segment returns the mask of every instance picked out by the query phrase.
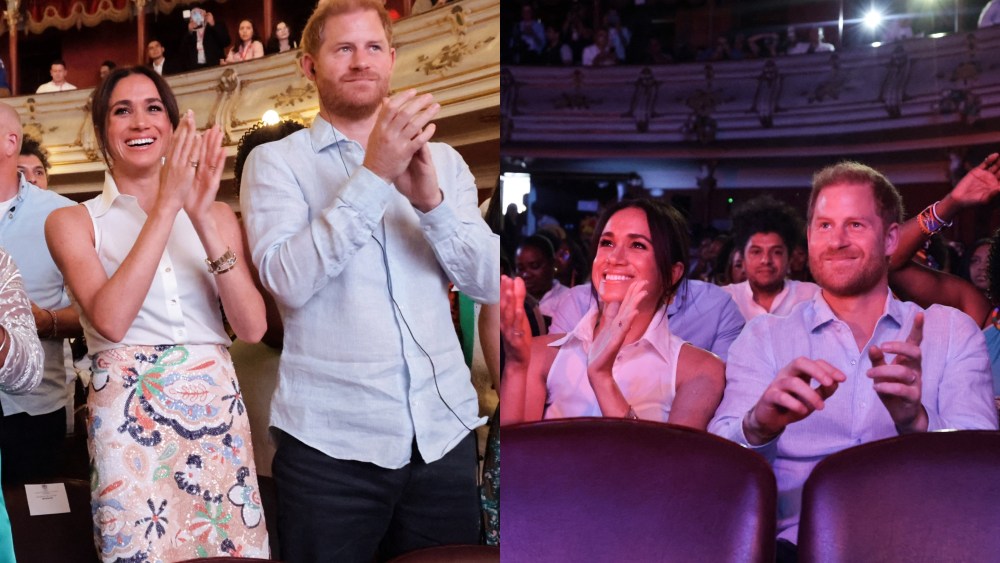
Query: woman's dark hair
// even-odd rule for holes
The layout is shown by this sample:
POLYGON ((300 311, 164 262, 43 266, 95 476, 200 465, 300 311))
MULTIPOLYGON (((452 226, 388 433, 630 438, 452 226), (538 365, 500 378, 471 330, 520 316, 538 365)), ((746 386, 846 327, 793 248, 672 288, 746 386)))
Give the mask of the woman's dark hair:
MULTIPOLYGON (((976 250, 983 246, 990 246, 992 238, 980 238, 973 243, 967 250, 961 258, 959 262, 960 271, 956 272, 955 273, 967 281, 972 282, 970 269, 971 261, 976 250)), ((992 258, 992 248, 988 252, 988 263, 992 258)))
POLYGON ((530 247, 539 251, 544 259, 550 264, 554 264, 555 250, 553 243, 548 237, 540 233, 536 233, 522 241, 518 248, 530 247))
POLYGON ((93 95, 91 107, 92 118, 100 152, 106 163, 110 168, 113 164, 107 150, 108 145, 107 130, 107 120, 110 109, 111 96, 118 82, 127 76, 136 75, 142 75, 152 81, 163 103, 172 127, 177 128, 180 116, 176 99, 170 87, 163 77, 150 68, 143 66, 118 67, 110 72, 107 78, 99 84, 93 95))
POLYGON ((269 125, 259 122, 242 135, 238 143, 234 164, 234 176, 237 196, 239 196, 242 174, 245 162, 252 150, 259 145, 279 140, 306 127, 302 123, 287 119, 277 123, 269 125))
POLYGON ((230 49, 230 53, 238 53, 240 47, 244 44, 238 33, 239 27, 244 21, 250 23, 252 30, 252 35, 248 43, 251 44, 255 41, 260 41, 256 26, 252 19, 248 18, 242 18, 237 27, 237 34, 234 43, 230 49))
MULTIPOLYGON (((608 207, 597 222, 591 247, 591 256, 596 256, 597 247, 602 233, 611 217, 622 209, 635 208, 642 210, 646 215, 651 237, 655 261, 664 286, 661 302, 667 302, 673 295, 684 279, 684 274, 674 283, 670 285, 672 278, 672 269, 675 263, 683 264, 683 272, 687 271, 689 258, 688 254, 690 245, 685 218, 675 208, 661 201, 645 199, 631 199, 618 202, 608 207)), ((591 288, 596 299, 596 288, 591 288)))
POLYGON ((279 41, 276 35, 277 24, 285 23, 289 30, 289 37, 288 39, 291 50, 298 48, 299 38, 293 31, 291 26, 283 20, 278 20, 274 25, 270 32, 270 36, 265 46, 265 54, 274 54, 279 53, 280 46, 279 41))

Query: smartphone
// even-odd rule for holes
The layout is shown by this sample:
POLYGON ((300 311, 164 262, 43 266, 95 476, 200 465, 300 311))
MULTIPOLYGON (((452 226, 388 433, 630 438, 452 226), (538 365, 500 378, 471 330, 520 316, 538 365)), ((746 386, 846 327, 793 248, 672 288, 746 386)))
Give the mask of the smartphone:
POLYGON ((191 14, 191 20, 195 23, 195 27, 202 27, 204 24, 204 14, 199 10, 194 10, 191 14))
POLYGON ((190 19, 191 15, 191 10, 183 10, 182 15, 183 19, 187 20, 190 19))

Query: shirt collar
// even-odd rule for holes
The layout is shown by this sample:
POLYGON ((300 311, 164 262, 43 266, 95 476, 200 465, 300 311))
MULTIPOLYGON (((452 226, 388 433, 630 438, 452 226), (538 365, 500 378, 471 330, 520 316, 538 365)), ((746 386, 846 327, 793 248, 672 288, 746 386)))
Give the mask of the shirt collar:
MULTIPOLYGON (((636 343, 644 341, 666 361, 672 361, 670 336, 667 307, 661 306, 654 315, 643 335, 636 343)), ((575 327, 563 337, 550 343, 549 346, 554 347, 560 346, 576 339, 588 349, 594 338, 594 332, 598 310, 597 304, 593 304, 589 310, 575 327)))
POLYGON ((317 114, 310 129, 310 137, 313 149, 317 154, 324 149, 339 142, 343 142, 347 141, 347 137, 333 126, 321 116, 317 114))
POLYGON ((99 217, 108 212, 118 198, 127 198, 135 201, 135 197, 125 194, 121 194, 110 172, 105 172, 105 181, 101 195, 98 198, 98 204, 94 211, 94 216, 99 217))
MULTIPOLYGON (((813 297, 813 307, 814 313, 810 331, 812 331, 825 324, 834 320, 839 320, 836 316, 823 296, 822 290, 815 293, 813 297)), ((902 326, 905 316, 905 311, 901 301, 893 297, 891 292, 887 287, 886 292, 886 300, 881 318, 888 318, 897 323, 897 325, 902 326)))
POLYGON ((15 198, 16 201, 19 202, 23 201, 27 194, 28 188, 29 185, 33 185, 27 181, 22 173, 18 172, 19 181, 19 185, 17 194, 15 198))

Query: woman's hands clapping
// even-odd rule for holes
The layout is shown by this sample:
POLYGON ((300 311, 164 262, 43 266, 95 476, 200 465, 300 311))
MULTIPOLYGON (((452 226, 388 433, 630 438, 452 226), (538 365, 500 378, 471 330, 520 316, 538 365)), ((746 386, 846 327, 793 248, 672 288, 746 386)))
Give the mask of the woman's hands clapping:
POLYGON ((225 154, 222 144, 223 134, 217 124, 202 134, 202 141, 198 155, 199 166, 194 177, 194 183, 184 203, 184 209, 193 222, 197 223, 209 217, 209 210, 216 197, 219 187, 225 159, 225 154))
POLYGON ((588 357, 588 371, 592 377, 597 373, 604 374, 610 376, 613 363, 627 336, 638 313, 638 305, 647 295, 647 281, 639 280, 629 286, 621 303, 615 302, 606 303, 602 312, 602 318, 598 325, 588 357))
POLYGON ((203 137, 197 132, 193 112, 189 110, 181 117, 180 122, 173 134, 172 140, 165 157, 165 161, 160 173, 160 187, 157 206, 175 213, 184 207, 194 182, 202 152, 203 137))

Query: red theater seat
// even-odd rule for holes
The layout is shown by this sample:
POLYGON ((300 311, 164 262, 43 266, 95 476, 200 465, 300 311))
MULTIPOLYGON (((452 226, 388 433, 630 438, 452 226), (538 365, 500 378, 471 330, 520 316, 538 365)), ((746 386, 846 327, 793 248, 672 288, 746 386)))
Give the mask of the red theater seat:
POLYGON ((673 425, 639 421, 591 418, 545 421, 501 428, 504 453, 501 522, 504 561, 693 561, 732 562, 774 561, 776 484, 773 474, 765 460, 754 452, 710 434, 673 425))

